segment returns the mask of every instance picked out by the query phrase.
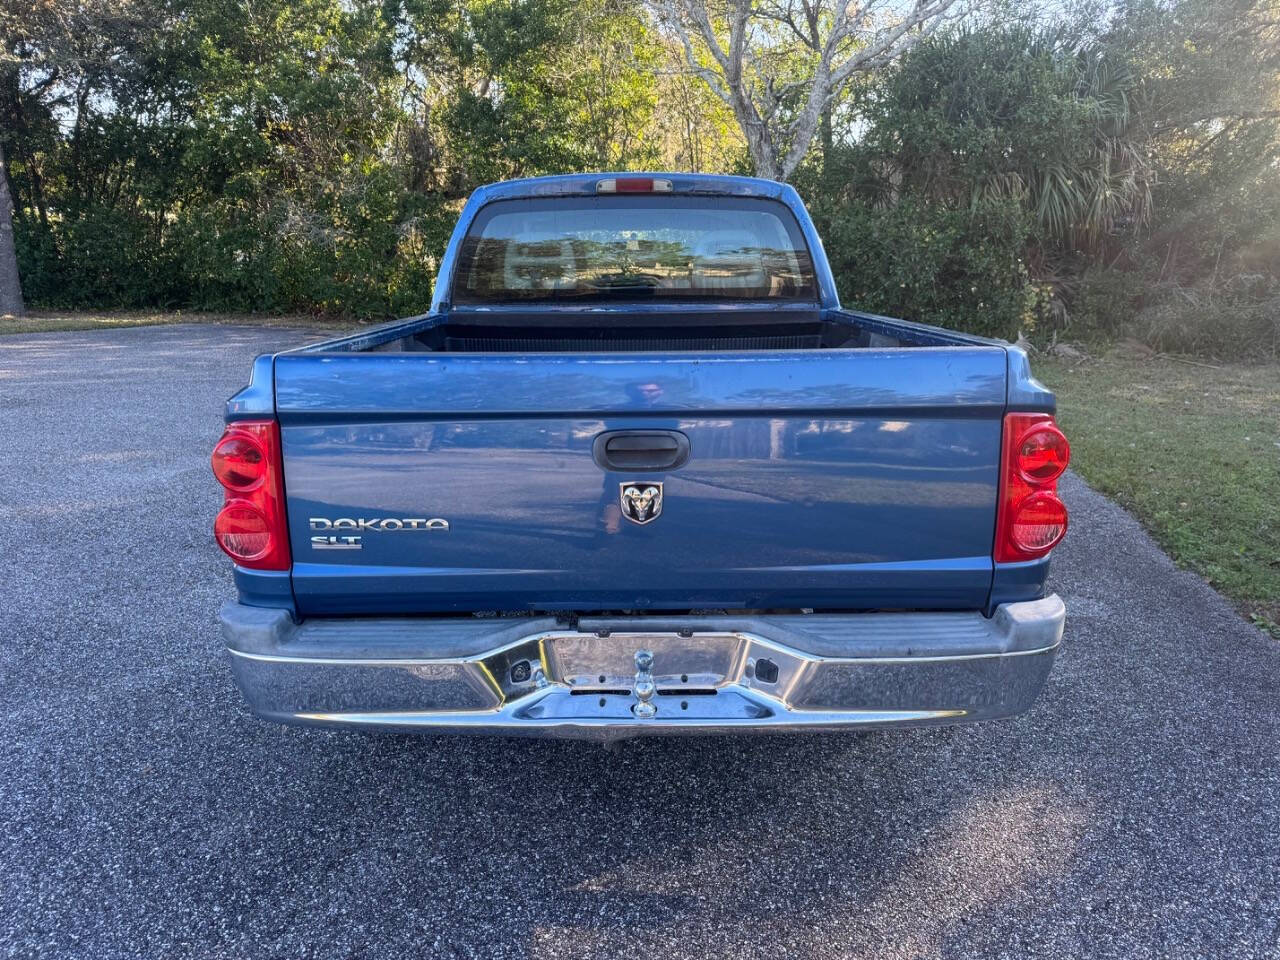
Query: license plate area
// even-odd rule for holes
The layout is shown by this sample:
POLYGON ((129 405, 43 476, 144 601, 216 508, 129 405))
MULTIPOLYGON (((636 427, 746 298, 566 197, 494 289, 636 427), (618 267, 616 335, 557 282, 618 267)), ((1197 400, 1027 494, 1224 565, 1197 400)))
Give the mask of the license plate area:
POLYGON ((484 673, 496 684, 501 703, 512 704, 522 717, 539 720, 606 720, 692 723, 759 718, 768 715, 795 682, 802 678, 809 661, 749 635, 725 632, 557 632, 542 634, 484 659, 484 673))
POLYGON ((626 634, 592 634, 552 635, 543 641, 543 653, 547 680, 564 684, 576 694, 619 691, 633 692, 637 673, 636 653, 643 650, 652 654, 651 678, 658 695, 707 696, 741 676, 747 657, 748 644, 743 637, 731 634, 626 634))

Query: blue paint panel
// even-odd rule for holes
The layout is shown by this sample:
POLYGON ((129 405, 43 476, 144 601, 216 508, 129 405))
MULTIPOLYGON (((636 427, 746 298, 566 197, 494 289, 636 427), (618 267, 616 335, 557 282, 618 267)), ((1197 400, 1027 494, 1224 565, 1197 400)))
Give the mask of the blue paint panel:
POLYGON ((240 602, 250 606, 256 606, 294 609, 294 600, 290 572, 249 569, 236 565, 234 569, 234 575, 240 602))
POLYGON ((1009 370, 1008 409, 1014 411, 1056 413, 1056 397, 1049 389, 1032 376, 1028 356, 1022 348, 1011 345, 1007 347, 1009 370))
POLYGON ((988 605, 992 608, 1001 604, 1042 598, 1046 593, 1051 554, 1033 561, 996 564, 994 571, 991 597, 988 605))
POLYGON ((777 352, 642 354, 285 354, 276 359, 276 403, 282 424, 424 417, 547 416, 558 414, 647 414, 691 412, 864 412, 868 410, 938 416, 983 416, 997 419, 1005 404, 1005 352, 997 347, 921 347, 909 349, 871 349, 777 352))
POLYGON ((692 416, 387 421, 321 425, 302 422, 284 428, 295 591, 301 613, 491 609, 686 609, 692 607, 977 608, 989 593, 1000 423, 998 410, 992 415, 917 418, 750 415, 719 418, 692 416), (604 472, 592 459, 591 442, 600 432, 622 426, 679 430, 690 438, 691 457, 675 472, 640 475, 604 472), (360 552, 312 549, 311 518, 443 518, 449 531, 362 531, 360 552), (643 527, 622 518, 619 484, 639 479, 665 483, 662 515, 643 527))
POLYGON ((273 367, 275 358, 272 354, 259 355, 254 361, 251 373, 250 383, 227 400, 225 418, 227 422, 270 417, 274 415, 275 409, 273 390, 273 367))

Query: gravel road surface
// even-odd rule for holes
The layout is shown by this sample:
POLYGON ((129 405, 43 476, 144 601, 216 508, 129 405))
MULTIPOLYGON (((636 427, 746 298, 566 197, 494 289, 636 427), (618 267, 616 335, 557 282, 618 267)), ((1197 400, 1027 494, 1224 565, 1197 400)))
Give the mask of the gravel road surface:
POLYGON ((1244 622, 1198 578, 1177 570, 1128 515, 1072 478, 1065 484, 1073 530, 1054 560, 1054 586, 1068 601, 1067 639, 1044 698, 1019 720, 951 729, 846 736, 642 741, 613 754, 588 743, 450 739, 282 728, 249 717, 233 685, 216 626, 216 609, 233 591, 229 567, 208 532, 220 500, 206 458, 220 432, 222 401, 246 380, 252 355, 298 343, 305 332, 241 327, 176 326, 0 338, 0 448, 9 467, 0 492, 0 698, 0 956, 69 958, 294 957, 796 957, 1280 957, 1280 645, 1244 622))

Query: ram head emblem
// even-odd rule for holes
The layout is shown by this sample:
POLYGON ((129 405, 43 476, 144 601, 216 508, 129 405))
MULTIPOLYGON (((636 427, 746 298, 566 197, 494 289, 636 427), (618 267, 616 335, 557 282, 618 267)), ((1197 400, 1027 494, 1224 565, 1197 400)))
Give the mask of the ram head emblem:
POLYGON ((633 481, 620 484, 621 513, 629 520, 638 524, 645 524, 657 518, 662 513, 663 499, 663 484, 659 482, 637 482, 633 481))

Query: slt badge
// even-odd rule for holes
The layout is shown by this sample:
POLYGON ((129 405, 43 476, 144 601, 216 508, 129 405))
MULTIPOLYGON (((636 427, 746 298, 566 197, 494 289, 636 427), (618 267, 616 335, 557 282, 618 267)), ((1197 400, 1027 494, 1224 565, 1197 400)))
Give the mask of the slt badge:
POLYGON ((641 525, 651 522, 661 514, 663 505, 663 482, 631 481, 620 483, 620 496, 622 513, 628 520, 641 525))
POLYGON ((311 531, 341 531, 343 532, 311 536, 311 547, 316 550, 363 550, 362 532, 428 531, 447 531, 451 528, 447 520, 440 518, 343 518, 333 519, 313 517, 308 519, 311 531))

